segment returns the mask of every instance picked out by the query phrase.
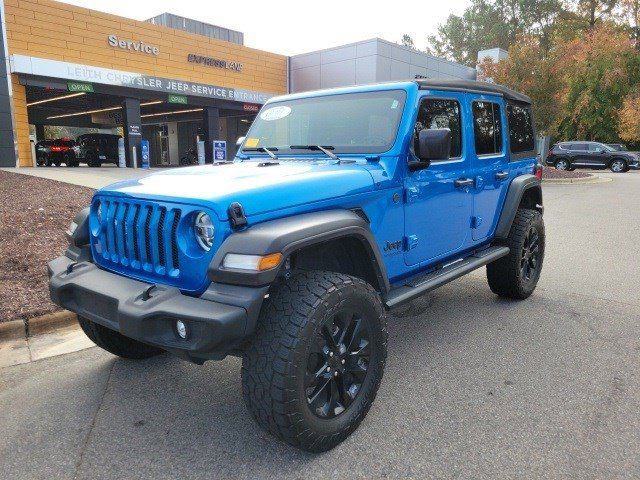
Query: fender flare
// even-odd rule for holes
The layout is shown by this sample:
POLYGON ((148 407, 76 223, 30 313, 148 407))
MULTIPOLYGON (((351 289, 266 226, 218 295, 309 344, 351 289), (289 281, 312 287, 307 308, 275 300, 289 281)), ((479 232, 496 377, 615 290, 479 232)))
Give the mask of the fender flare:
POLYGON ((528 174, 516 177, 510 184, 496 229, 495 239, 503 240, 507 238, 517 211, 526 192, 533 189, 536 200, 536 209, 542 213, 543 212, 542 201, 542 190, 540 181, 535 175, 528 174))
POLYGON ((208 268, 208 276, 211 282, 251 286, 263 286, 271 284, 277 277, 283 262, 275 268, 262 272, 250 272, 234 269, 225 269, 222 265, 225 255, 229 253, 252 255, 266 255, 279 252, 283 254, 283 260, 296 251, 309 246, 342 237, 350 237, 358 239, 362 244, 374 268, 380 289, 383 294, 389 291, 390 287, 384 263, 378 246, 366 220, 352 210, 337 209, 325 211, 301 214, 268 221, 251 226, 226 238, 216 253, 208 268))

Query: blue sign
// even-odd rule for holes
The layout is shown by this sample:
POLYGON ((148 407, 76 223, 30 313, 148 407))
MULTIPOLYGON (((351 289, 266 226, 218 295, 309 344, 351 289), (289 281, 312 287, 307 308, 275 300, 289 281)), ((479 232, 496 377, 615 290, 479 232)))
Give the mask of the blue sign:
POLYGON ((150 167, 149 160, 149 141, 145 139, 141 140, 141 165, 143 169, 147 169, 150 167))
POLYGON ((214 158, 214 162, 217 161, 226 161, 226 141, 215 141, 213 142, 214 158))

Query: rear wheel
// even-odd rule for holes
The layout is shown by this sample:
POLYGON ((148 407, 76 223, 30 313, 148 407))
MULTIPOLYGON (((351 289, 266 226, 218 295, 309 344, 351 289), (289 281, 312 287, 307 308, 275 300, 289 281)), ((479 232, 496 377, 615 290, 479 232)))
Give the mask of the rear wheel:
POLYGON ((334 448, 356 429, 367 413, 375 397, 382 378, 386 357, 387 332, 385 315, 379 295, 370 285, 358 278, 331 272, 310 271, 295 274, 291 279, 275 288, 262 308, 256 332, 243 357, 242 372, 243 395, 246 405, 258 423, 265 429, 285 442, 307 451, 320 452, 334 448))
POLYGON ((558 159, 555 164, 555 168, 558 170, 567 170, 571 167, 570 166, 569 162, 565 159, 558 159))
POLYGON ((517 212, 508 237, 505 243, 510 249, 510 254, 492 263, 487 266, 487 278, 491 290, 498 295, 515 299, 524 299, 530 296, 535 289, 540 276, 544 258, 545 242, 545 234, 543 218, 539 211, 521 208, 517 212))
POLYGON ((78 317, 78 321, 82 329, 89 339, 93 341, 96 345, 109 352, 120 357, 130 359, 146 359, 162 353, 162 350, 124 336, 117 332, 82 317, 78 317))

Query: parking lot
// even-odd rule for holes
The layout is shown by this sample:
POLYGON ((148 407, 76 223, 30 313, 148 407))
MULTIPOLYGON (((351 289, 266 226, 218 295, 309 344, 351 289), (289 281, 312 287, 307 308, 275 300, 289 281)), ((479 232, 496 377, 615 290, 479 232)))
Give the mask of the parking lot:
POLYGON ((640 237, 640 171, 625 174, 597 173, 615 180, 604 184, 544 186, 547 250, 542 277, 534 295, 524 303, 502 300, 490 293, 482 269, 438 290, 389 317, 389 355, 384 379, 373 408, 357 432, 332 451, 319 455, 305 454, 277 441, 254 424, 242 402, 239 358, 195 366, 168 355, 141 362, 122 361, 97 348, 0 370, 0 479, 69 478, 374 478, 397 477, 424 478, 601 478, 640 477, 640 318, 638 245, 640 237))

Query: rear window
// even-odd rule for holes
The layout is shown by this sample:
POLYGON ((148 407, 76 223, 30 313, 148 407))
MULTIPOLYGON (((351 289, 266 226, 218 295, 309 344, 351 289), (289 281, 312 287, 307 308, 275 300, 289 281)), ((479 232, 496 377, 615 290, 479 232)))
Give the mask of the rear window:
POLYGON ((474 122, 475 146, 477 155, 488 155, 500 153, 502 150, 502 134, 501 127, 500 106, 496 103, 484 101, 477 101, 472 103, 474 122))
POLYGON ((535 150, 535 136, 531 109, 530 105, 511 102, 507 104, 507 114, 509 129, 510 151, 515 154, 529 152, 533 153, 535 150))

